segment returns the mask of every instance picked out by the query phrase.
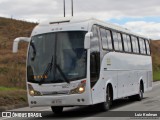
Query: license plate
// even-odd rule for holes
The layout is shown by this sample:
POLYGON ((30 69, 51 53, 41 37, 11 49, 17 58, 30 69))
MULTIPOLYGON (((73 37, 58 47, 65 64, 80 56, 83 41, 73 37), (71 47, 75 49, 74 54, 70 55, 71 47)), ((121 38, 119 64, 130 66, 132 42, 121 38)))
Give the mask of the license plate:
POLYGON ((61 104, 62 104, 62 100, 58 99, 59 100, 53 100, 52 103, 53 104, 57 105, 58 103, 58 105, 61 104))

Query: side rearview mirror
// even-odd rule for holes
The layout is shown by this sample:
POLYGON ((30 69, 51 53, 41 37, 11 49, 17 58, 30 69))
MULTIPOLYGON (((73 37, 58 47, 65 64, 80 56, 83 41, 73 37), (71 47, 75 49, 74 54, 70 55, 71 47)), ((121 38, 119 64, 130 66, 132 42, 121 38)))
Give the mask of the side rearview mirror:
POLYGON ((84 43, 84 48, 86 49, 90 49, 90 43, 92 36, 93 38, 93 33, 92 32, 88 32, 87 34, 86 32, 84 43))
POLYGON ((30 42, 30 38, 26 37, 19 37, 15 39, 13 43, 13 48, 12 52, 15 53, 17 53, 18 49, 18 45, 20 41, 30 42))

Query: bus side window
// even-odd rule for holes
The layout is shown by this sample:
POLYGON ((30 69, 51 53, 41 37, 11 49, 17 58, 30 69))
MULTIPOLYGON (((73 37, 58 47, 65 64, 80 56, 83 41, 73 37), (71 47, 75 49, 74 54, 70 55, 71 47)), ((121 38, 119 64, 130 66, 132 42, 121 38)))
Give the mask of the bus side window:
POLYGON ((107 49, 112 50, 112 43, 111 34, 109 30, 106 30, 102 28, 100 28, 100 32, 101 36, 102 44, 103 49, 107 49))
POLYGON ((122 51, 123 51, 122 42, 121 33, 117 33, 117 35, 119 46, 119 50, 122 51))
POLYGON ((132 44, 133 49, 133 53, 139 53, 139 50, 137 37, 131 36, 132 44))
POLYGON ((113 31, 112 32, 113 37, 114 45, 115 50, 120 51, 124 50, 122 48, 122 43, 121 34, 113 31))
POLYGON ((150 50, 149 41, 147 40, 145 40, 146 43, 147 55, 150 55, 150 50))
POLYGON ((112 34, 114 43, 114 49, 119 51, 119 46, 117 33, 113 31, 112 30, 112 34))
POLYGON ((140 50, 141 55, 142 54, 146 54, 146 50, 144 40, 145 39, 139 38, 140 50))
POLYGON ((128 48, 128 52, 131 52, 131 42, 130 37, 131 36, 127 35, 127 40, 128 48))
POLYGON ((131 52, 131 45, 130 36, 125 34, 122 35, 123 37, 124 51, 127 52, 131 52))
POLYGON ((92 29, 93 35, 92 39, 91 40, 91 46, 90 53, 91 51, 90 56, 90 72, 91 86, 92 87, 96 82, 99 78, 100 68, 100 50, 99 43, 98 30, 95 24, 92 29))
POLYGON ((109 48, 108 45, 107 34, 105 30, 106 29, 100 28, 100 31, 102 43, 102 48, 104 49, 108 49, 109 48))
POLYGON ((112 40, 111 35, 111 31, 110 30, 106 30, 107 36, 108 45, 108 49, 113 49, 112 40))

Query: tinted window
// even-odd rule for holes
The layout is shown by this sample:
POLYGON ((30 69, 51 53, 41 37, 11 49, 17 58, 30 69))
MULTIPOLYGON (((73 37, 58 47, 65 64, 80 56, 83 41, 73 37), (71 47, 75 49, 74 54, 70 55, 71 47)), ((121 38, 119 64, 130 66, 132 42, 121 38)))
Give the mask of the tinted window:
POLYGON ((131 36, 132 44, 133 52, 135 53, 139 53, 138 41, 137 37, 131 36))
POLYGON ((112 41, 111 34, 110 30, 106 30, 108 43, 108 47, 109 49, 113 49, 112 41))
POLYGON ((111 42, 112 38, 111 40, 111 34, 109 30, 106 30, 102 28, 100 28, 101 37, 102 41, 102 45, 103 49, 112 49, 112 40, 111 42))
POLYGON ((145 43, 144 39, 140 38, 139 37, 140 50, 141 55, 142 54, 146 54, 145 43))
POLYGON ((145 39, 146 43, 147 54, 150 55, 150 49, 149 42, 150 41, 146 40, 145 39))
POLYGON ((125 52, 131 52, 131 45, 130 36, 125 34, 123 34, 123 37, 124 49, 125 52))
POLYGON ((37 35, 32 37, 31 42, 29 48, 27 66, 27 77, 28 82, 39 83, 41 84, 46 83, 60 83, 64 82, 77 80, 79 79, 86 78, 87 62, 87 53, 85 49, 84 48, 84 40, 86 32, 78 31, 69 31, 67 32, 60 32, 52 33, 37 35), (40 77, 37 76, 42 76, 40 77))
POLYGON ((91 41, 91 53, 97 51, 99 51, 99 41, 98 34, 97 27, 94 25, 92 29, 93 35, 93 37, 91 41))
POLYGON ((122 44, 121 33, 117 33, 118 40, 119 46, 119 50, 122 51, 123 49, 122 44))
POLYGON ((90 53, 91 51, 90 56, 90 73, 91 83, 91 87, 94 86, 94 85, 99 78, 100 68, 100 52, 99 47, 100 49, 99 44, 98 29, 98 28, 95 24, 92 29, 93 34, 93 38, 91 40, 91 49, 90 53))
POLYGON ((114 45, 115 50, 122 51, 122 45, 121 34, 116 32, 112 32, 113 37, 114 45))

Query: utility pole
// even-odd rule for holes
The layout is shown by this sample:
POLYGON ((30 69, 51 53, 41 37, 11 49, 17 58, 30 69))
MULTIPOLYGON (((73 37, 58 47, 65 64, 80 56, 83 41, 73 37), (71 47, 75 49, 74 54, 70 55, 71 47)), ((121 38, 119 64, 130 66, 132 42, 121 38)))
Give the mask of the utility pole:
MULTIPOLYGON (((66 7, 65 4, 65 0, 63 0, 63 2, 64 8, 63 6, 64 10, 64 18, 66 15, 66 10, 65 12, 66 7)), ((73 0, 71 0, 71 14, 73 17, 73 0)))
POLYGON ((71 7, 72 17, 73 15, 73 0, 71 0, 71 7))
POLYGON ((63 0, 63 3, 64 7, 63 5, 64 11, 64 17, 66 17, 66 9, 65 0, 63 0))

